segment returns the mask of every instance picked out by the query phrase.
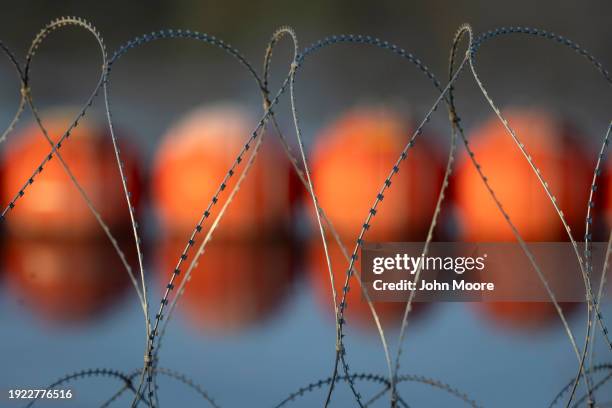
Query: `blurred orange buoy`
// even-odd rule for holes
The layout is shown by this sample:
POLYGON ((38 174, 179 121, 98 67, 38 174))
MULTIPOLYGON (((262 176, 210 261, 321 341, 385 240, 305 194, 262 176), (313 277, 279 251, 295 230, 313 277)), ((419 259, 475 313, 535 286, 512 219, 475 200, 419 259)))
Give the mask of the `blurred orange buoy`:
MULTIPOLYGON (((470 146, 503 207, 525 241, 568 241, 565 230, 537 177, 518 148, 496 116, 469 135, 470 146)), ((544 111, 515 109, 503 113, 546 180, 572 231, 573 237, 578 240, 583 239, 588 196, 594 165, 583 148, 578 132, 561 120, 544 111)), ((503 215, 499 212, 472 163, 465 156, 458 167, 454 186, 461 227, 461 238, 466 241, 495 242, 513 242, 515 238, 503 215)), ((525 329, 541 328, 548 323, 558 321, 558 315, 552 304, 547 302, 490 302, 477 304, 484 314, 504 326, 525 329)), ((487 268, 486 273, 499 289, 518 294, 522 289, 516 279, 508 279, 506 275, 514 273, 511 269, 499 266, 487 268)), ((542 285, 534 270, 529 279, 532 285, 542 285)), ((575 303, 562 303, 562 309, 567 312, 575 309, 575 303)), ((552 280, 564 278, 549 271, 547 279, 552 280)))
MULTIPOLYGON (((284 304, 291 292, 295 276, 293 253, 291 246, 286 242, 277 242, 258 240, 243 240, 219 241, 211 240, 197 266, 193 269, 190 281, 186 284, 184 295, 179 301, 179 308, 193 325, 203 331, 214 334, 227 334, 236 333, 255 325, 273 316, 284 304)), ((159 243, 157 269, 158 279, 165 287, 185 246, 185 241, 174 238, 159 243)), ((183 264, 182 273, 174 286, 178 288, 190 263, 191 255, 183 264)), ((194 248, 192 254, 196 254, 197 248, 194 248)))
MULTIPOLYGON (((114 305, 130 286, 129 276, 112 246, 102 239, 52 240, 47 238, 25 239, 10 236, 6 243, 4 256, 7 273, 7 281, 9 289, 19 300, 47 322, 51 323, 68 324, 83 323, 95 318, 102 314, 114 305)), ((129 262, 133 265, 134 256, 127 252, 129 262)))
MULTIPOLYGON (((312 154, 311 163, 313 182, 320 204, 340 234, 351 239, 356 238, 380 189, 414 130, 398 115, 386 109, 359 108, 345 114, 322 131, 317 138, 312 154)), ((434 211, 436 201, 441 185, 444 168, 443 160, 433 148, 426 135, 421 135, 402 164, 399 173, 395 175, 391 186, 386 192, 365 240, 424 240, 434 211)))
MULTIPOLYGON (((323 246, 320 240, 312 239, 308 245, 308 267, 310 279, 318 303, 323 306, 324 310, 333 320, 334 316, 331 287, 328 269, 323 246)), ((368 332, 374 331, 376 327, 369 305, 362 295, 362 291, 358 277, 355 275, 351 278, 350 287, 346 297, 347 305, 345 316, 349 326, 355 325, 359 329, 368 332)), ((345 282, 347 269, 349 264, 336 242, 327 241, 328 248, 334 276, 334 283, 339 303, 342 297, 342 290, 345 282)), ((374 302, 374 306, 383 327, 399 327, 406 306, 405 302, 374 302)), ((427 303, 413 302, 410 317, 420 316, 427 308, 427 303)), ((356 268, 360 271, 360 263, 357 261, 356 268)))
MULTIPOLYGON (((7 217, 7 225, 14 234, 44 236, 74 236, 95 235, 100 229, 98 223, 55 155, 45 166, 7 217)), ((111 139, 106 129, 85 119, 71 132, 71 136, 62 143, 60 154, 99 212, 110 228, 126 229, 129 225, 129 215, 111 139)), ((51 147, 36 124, 32 123, 12 136, 2 155, 2 197, 5 206, 14 198, 46 156, 50 153, 51 147)), ((133 203, 137 208, 141 189, 141 179, 135 152, 122 143, 120 135, 121 154, 133 203)), ((51 139, 55 142, 63 135, 74 117, 68 108, 42 114, 43 122, 51 139)))
MULTIPOLYGON (((494 117, 469 135, 470 145, 490 184, 521 235, 527 241, 566 241, 567 237, 565 230, 537 177, 516 145, 499 120, 494 117)), ((555 196, 576 240, 582 240, 590 185, 592 179, 594 164, 585 151, 578 133, 560 120, 545 112, 534 110, 510 110, 505 116, 541 172, 555 196)), ((503 216, 498 210, 470 160, 466 158, 457 167, 455 184, 456 202, 459 208, 462 228, 461 236, 464 241, 514 241, 515 237, 503 216)))
MULTIPOLYGON (((198 109, 188 114, 167 132, 157 152, 153 170, 153 196, 158 215, 165 230, 174 235, 193 230, 240 151, 258 122, 242 109, 232 106, 217 106, 198 109)), ((254 164, 224 216, 215 235, 236 238, 257 236, 286 230, 290 220, 294 189, 290 164, 273 144, 274 140, 268 140, 263 142, 254 164)), ((238 178, 247 161, 246 155, 241 166, 226 186, 224 195, 219 199, 221 204, 235 185, 238 178)), ((220 205, 216 205, 213 212, 219 211, 220 205)), ((251 151, 256 143, 251 142, 251 151)))

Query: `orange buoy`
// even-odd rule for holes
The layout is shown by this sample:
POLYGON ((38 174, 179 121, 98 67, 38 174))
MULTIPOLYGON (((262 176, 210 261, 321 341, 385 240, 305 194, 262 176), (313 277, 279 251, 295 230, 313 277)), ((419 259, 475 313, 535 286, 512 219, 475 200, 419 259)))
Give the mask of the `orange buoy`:
MULTIPOLYGON (((565 230, 537 177, 499 120, 494 117, 469 135, 470 145, 490 184, 521 235, 527 241, 566 241, 567 237, 565 230)), ((577 132, 549 113, 535 110, 510 110, 505 116, 541 172, 572 230, 573 238, 582 241, 590 184, 592 180, 594 164, 585 151, 577 132)), ((461 228, 461 238, 466 241, 487 241, 491 242, 514 241, 515 237, 503 216, 495 205, 472 163, 464 156, 457 169, 455 182, 456 202, 460 210, 461 228)))
MULTIPOLYGON (((184 295, 180 300, 179 308, 193 326, 204 332, 221 335, 238 333, 271 318, 285 303, 291 293, 295 278, 294 257, 291 245, 286 242, 277 242, 257 240, 242 240, 219 241, 211 240, 197 266, 192 270, 191 279, 186 285, 184 295)), ((174 238, 158 243, 157 275, 159 280, 165 287, 185 246, 185 240, 174 238)), ((193 256, 198 250, 195 246, 181 268, 181 275, 174 285, 178 289, 193 256)))
MULTIPOLYGON (((217 106, 198 109, 188 114, 167 132, 156 154, 153 169, 153 199, 161 224, 169 234, 184 236, 185 232, 193 230, 218 189, 240 151, 255 128, 257 121, 244 110, 233 106, 217 106)), ((215 236, 238 238, 251 237, 286 230, 290 220, 294 190, 292 186, 293 172, 288 161, 275 146, 276 140, 264 140, 254 164, 220 223, 215 236)), ((212 213, 216 214, 234 186, 249 157, 245 155, 240 166, 230 180, 212 213)), ((256 142, 251 142, 251 152, 256 142)))
MULTIPOLYGON (((470 145, 485 175, 510 218, 525 241, 568 241, 565 230, 537 177, 518 148, 496 116, 469 135, 470 145)), ((546 180, 571 228, 575 240, 583 240, 587 203, 594 164, 587 154, 576 130, 549 113, 543 111, 514 109, 503 113, 546 180)), ((504 217, 495 205, 472 163, 464 156, 457 169, 454 190, 460 221, 460 238, 465 241, 494 242, 511 242, 516 240, 504 217)), ((552 304, 547 302, 490 302, 477 304, 486 316, 504 326, 525 329, 541 328, 548 323, 558 321, 557 313, 552 304)), ((498 264, 498 267, 488 267, 485 274, 506 292, 520 294, 521 288, 516 279, 504 279, 504 274, 510 274, 514 272, 498 264)), ((574 311, 576 303, 562 303, 563 311, 574 311)), ((550 280, 563 278, 552 271, 543 271, 550 280)), ((532 285, 542 285, 533 270, 532 285)))
MULTIPOLYGON (((115 305, 131 286, 128 274, 112 246, 101 237, 96 239, 63 240, 44 238, 24 238, 10 237, 6 242, 4 255, 9 291, 23 304, 46 322, 53 324, 78 324, 87 322, 99 317, 115 305)), ((134 255, 127 251, 128 261, 133 265, 134 255)))
MULTIPOLYGON (((308 267, 310 280, 318 303, 322 306, 323 311, 333 319, 334 315, 331 286, 328 269, 323 246, 320 240, 314 239, 308 243, 308 267)), ((355 275, 351 278, 350 289, 346 296, 347 306, 345 316, 349 326, 353 325, 362 331, 369 332, 376 330, 376 326, 369 305, 362 295, 362 291, 358 277, 355 275)), ((328 248, 334 276, 334 285, 338 298, 338 304, 342 297, 342 292, 346 277, 346 273, 349 264, 336 242, 327 241, 328 248)), ((399 327, 406 306, 405 302, 373 302, 375 309, 384 328, 399 327)), ((420 316, 427 308, 427 303, 413 302, 410 317, 420 316)), ((356 265, 358 271, 360 267, 359 261, 356 265)))
MULTIPOLYGON (((350 239, 356 238, 380 189, 413 132, 412 128, 398 115, 386 109, 359 108, 345 114, 322 131, 316 141, 311 158, 313 182, 320 204, 340 234, 350 239)), ((383 201, 379 205, 378 211, 366 236, 366 240, 424 240, 431 220, 442 181, 444 166, 443 159, 433 148, 426 135, 420 135, 413 148, 409 149, 407 158, 401 165, 399 173, 394 176, 391 187, 385 192, 383 201)))
MULTIPOLYGON (((42 173, 37 176, 7 216, 8 227, 14 234, 33 236, 89 236, 97 234, 100 230, 99 224, 65 171, 58 158, 54 156, 44 167, 42 173)), ((85 118, 62 144, 60 154, 103 218, 111 229, 127 229, 129 225, 129 215, 111 139, 106 128, 97 125, 85 118)), ((51 147, 36 124, 32 123, 25 128, 10 137, 8 144, 2 155, 2 193, 3 205, 7 205, 20 191, 46 156, 50 153, 51 147)), ((123 163, 132 197, 132 204, 137 207, 141 189, 141 179, 136 155, 119 136, 123 163)), ((42 115, 44 124, 51 139, 56 142, 64 133, 74 117, 67 108, 42 115)))

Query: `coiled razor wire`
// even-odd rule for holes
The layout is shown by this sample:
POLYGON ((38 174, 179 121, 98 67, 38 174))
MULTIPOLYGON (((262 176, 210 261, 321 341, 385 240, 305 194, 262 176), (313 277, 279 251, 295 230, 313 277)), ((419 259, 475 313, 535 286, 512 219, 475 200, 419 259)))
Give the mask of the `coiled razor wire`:
MULTIPOLYGON (((450 394, 469 406, 479 406, 470 396, 440 381, 420 376, 400 374, 400 364, 414 293, 410 295, 402 318, 398 349, 393 358, 375 306, 366 291, 362 289, 378 331, 388 371, 386 376, 370 373, 351 374, 345 342, 347 295, 353 275, 360 276, 355 264, 367 233, 395 176, 433 114, 443 102, 447 106, 450 126, 450 148, 444 175, 422 253, 427 254, 444 200, 456 154, 456 138, 458 134, 487 190, 512 231, 546 289, 564 327, 578 361, 577 374, 554 398, 550 405, 555 407, 567 393, 566 406, 595 405, 594 393, 612 377, 611 364, 595 364, 592 345, 596 332, 591 329, 595 320, 608 347, 612 352, 612 342, 599 307, 606 279, 612 245, 612 230, 609 237, 601 279, 594 292, 591 281, 592 264, 590 246, 592 239, 593 212, 598 184, 606 159, 612 124, 608 125, 595 166, 587 207, 584 247, 581 251, 543 175, 519 138, 488 93, 476 68, 476 55, 485 43, 507 34, 523 34, 551 40, 572 49, 594 66, 608 84, 612 85, 612 78, 604 66, 585 49, 568 39, 545 30, 523 27, 498 28, 475 36, 469 25, 462 25, 453 39, 450 52, 448 82, 443 85, 423 62, 413 54, 396 45, 373 37, 360 35, 341 35, 327 37, 300 51, 296 34, 290 27, 282 27, 274 32, 266 48, 262 73, 258 74, 251 63, 236 49, 216 37, 190 30, 162 30, 136 37, 118 48, 109 58, 101 35, 91 23, 79 17, 61 17, 50 22, 34 38, 22 64, 1 40, 0 48, 15 68, 20 81, 21 95, 14 117, 0 136, 0 144, 10 134, 26 109, 31 111, 42 134, 50 145, 50 150, 0 215, 0 220, 4 220, 25 195, 29 187, 42 173, 47 163, 56 157, 109 240, 131 280, 143 310, 146 334, 143 367, 129 374, 110 369, 89 369, 65 376, 49 385, 48 390, 86 377, 109 377, 122 381, 122 386, 101 405, 109 406, 127 391, 134 394, 131 406, 159 407, 157 375, 163 375, 172 378, 192 389, 213 407, 219 407, 203 388, 184 375, 159 366, 159 351, 170 320, 191 276, 214 232, 256 159, 264 138, 264 132, 271 124, 299 178, 312 199, 328 269, 336 318, 335 357, 331 377, 311 383, 286 397, 276 406, 281 407, 314 390, 328 388, 322 405, 328 407, 337 383, 347 383, 358 407, 366 407, 388 393, 390 406, 410 406, 398 390, 398 385, 405 382, 421 383, 450 394), (249 72, 260 91, 263 103, 263 113, 255 128, 245 142, 195 226, 169 278, 157 312, 151 319, 139 229, 113 124, 110 97, 111 68, 131 50, 164 39, 197 41, 224 51, 249 72), (297 74, 319 50, 342 44, 369 46, 389 52, 412 64, 431 82, 438 95, 392 166, 367 213, 351 253, 347 248, 319 203, 312 180, 304 147, 298 112, 295 87, 297 74), (455 105, 454 85, 466 67, 488 103, 521 151, 545 191, 573 246, 585 287, 587 310, 587 326, 583 347, 579 347, 554 294, 522 237, 503 207, 470 146, 455 105), (50 138, 36 107, 30 83, 33 58, 47 37, 57 30, 71 27, 85 30, 97 40, 102 60, 100 78, 77 115, 56 143, 50 138), (61 156, 60 149, 100 94, 101 89, 103 96, 107 122, 129 214, 138 258, 138 274, 134 273, 117 241, 86 192, 61 156), (276 93, 269 90, 269 72, 274 48, 284 36, 293 43, 293 56, 287 73, 276 93), (294 154, 287 139, 281 131, 273 109, 288 92, 299 156, 294 154), (333 236, 347 262, 341 294, 336 292, 334 275, 325 237, 327 232, 333 236), (230 180, 239 171, 238 180, 229 193, 184 272, 184 278, 174 293, 176 280, 183 270, 183 265, 224 193, 230 180), (364 400, 357 385, 358 381, 378 383, 384 388, 368 400, 364 400), (574 402, 578 385, 582 378, 586 383, 586 394, 574 402), (608 374, 597 383, 593 383, 592 374, 603 371, 608 374), (467 37, 467 44, 463 56, 458 58, 459 45, 467 37)), ((422 270, 418 267, 414 279, 418 281, 422 270)), ((38 400, 33 400, 26 406, 32 406, 38 400)))

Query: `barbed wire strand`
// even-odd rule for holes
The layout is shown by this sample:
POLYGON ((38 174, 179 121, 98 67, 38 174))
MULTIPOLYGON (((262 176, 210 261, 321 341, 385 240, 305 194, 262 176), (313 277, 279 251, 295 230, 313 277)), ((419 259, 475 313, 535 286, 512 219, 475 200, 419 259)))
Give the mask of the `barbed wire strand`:
MULTIPOLYGON (((588 352, 592 322, 593 298, 589 276, 586 271, 585 266, 576 242, 554 195, 550 189, 541 172, 532 159, 525 146, 520 140, 514 129, 512 129, 509 123, 502 114, 500 110, 492 99, 477 72, 475 66, 475 55, 478 44, 474 49, 470 56, 470 68, 477 84, 488 103, 527 161, 542 187, 554 208, 566 231, 567 235, 571 242, 580 268, 580 272, 584 281, 585 287, 587 307, 587 327, 582 352, 579 353, 579 366, 576 381, 567 403, 567 408, 571 404, 575 391, 583 372, 585 358, 588 352)), ((553 39, 562 39, 562 43, 576 50, 585 50, 571 41, 559 36, 553 35, 553 39)), ((589 379, 585 375, 585 381, 589 390, 590 388, 589 379)), ((524 30, 511 30, 508 32, 524 32, 524 30)), ((608 80, 605 69, 600 70, 608 80)), ((584 51, 584 52, 578 51, 583 55, 591 55, 584 51)), ((560 310, 558 303, 556 307, 560 310)))
MULTIPOLYGON (((102 59, 102 71, 101 75, 105 75, 107 59, 106 47, 100 34, 91 23, 83 19, 76 17, 63 17, 52 22, 43 29, 34 39, 27 53, 21 91, 33 115, 38 126, 48 143, 53 147, 54 143, 50 137, 36 108, 30 88, 30 67, 34 56, 46 38, 53 32, 62 28, 74 26, 84 29, 93 35, 97 42, 100 48, 102 59)), ((59 144, 55 154, 64 170, 79 193, 92 214, 104 232, 126 270, 139 298, 142 307, 144 312, 144 299, 140 290, 136 279, 124 253, 115 237, 88 195, 60 154, 59 144)), ((67 133, 66 138, 71 136, 67 133)))

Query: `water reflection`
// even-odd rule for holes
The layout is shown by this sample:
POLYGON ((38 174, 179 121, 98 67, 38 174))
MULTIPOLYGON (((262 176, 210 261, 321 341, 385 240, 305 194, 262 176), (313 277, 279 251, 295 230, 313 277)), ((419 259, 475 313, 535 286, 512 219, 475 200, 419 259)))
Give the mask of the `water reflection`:
MULTIPOLYGON (((120 300, 130 286, 129 277, 113 247, 104 239, 75 240, 29 239, 10 236, 5 239, 3 255, 8 290, 24 306, 46 322, 54 324, 78 324, 91 321, 101 316, 120 300)), ((134 258, 128 256, 128 262, 134 258)), ((129 246, 122 244, 122 249, 129 246)))
MULTIPOLYGON (((293 247, 288 242, 257 240, 221 241, 212 240, 207 246, 198 266, 194 269, 178 308, 192 325, 204 332, 216 334, 232 334, 240 332, 273 317, 286 302, 290 295, 296 275, 293 247)), ((156 272, 158 281, 164 288, 186 243, 184 239, 179 240, 172 238, 158 243, 156 272)), ((182 269, 187 270, 190 256, 182 269)), ((175 285, 178 287, 183 275, 175 285)))
MULTIPOLYGON (((330 279, 323 246, 320 240, 313 239, 308 245, 308 268, 310 280, 315 292, 317 303, 321 305, 321 309, 332 319, 334 315, 331 293, 330 279)), ((368 332, 376 329, 369 306, 362 298, 361 288, 355 275, 351 281, 350 289, 347 295, 347 307, 345 315, 349 325, 355 324, 359 329, 368 332)), ((336 242, 327 242, 334 277, 335 287, 339 300, 341 297, 342 291, 345 280, 348 263, 336 242)), ((374 305, 382 323, 385 327, 398 328, 400 324, 406 305, 402 302, 376 302, 374 305)), ((413 303, 411 317, 420 316, 428 307, 428 303, 413 303)), ((359 261, 356 266, 360 268, 359 261)))
MULTIPOLYGON (((558 313, 553 304, 548 302, 490 302, 486 303, 474 303, 478 313, 483 316, 496 327, 523 332, 532 332, 548 328, 561 323, 558 313)), ((566 317, 573 315, 579 308, 580 303, 576 302, 562 302, 560 306, 566 317)))
MULTIPOLYGON (((536 271, 531 267, 514 260, 509 254, 504 262, 490 263, 483 274, 488 282, 495 282, 495 297, 506 301, 488 302, 475 303, 476 311, 495 327, 528 332, 550 328, 556 324, 561 323, 557 310, 549 300, 547 292, 536 271), (518 299, 521 301, 507 301, 518 299)), ((566 317, 579 310, 580 303, 567 300, 578 300, 572 294, 576 294, 578 289, 582 284, 578 268, 575 269, 576 276, 568 276, 569 271, 573 269, 562 263, 568 262, 568 257, 561 256, 555 257, 549 254, 549 258, 541 257, 542 253, 536 249, 532 249, 541 272, 546 278, 548 285, 555 295, 566 317)))

